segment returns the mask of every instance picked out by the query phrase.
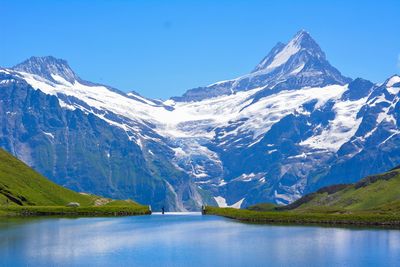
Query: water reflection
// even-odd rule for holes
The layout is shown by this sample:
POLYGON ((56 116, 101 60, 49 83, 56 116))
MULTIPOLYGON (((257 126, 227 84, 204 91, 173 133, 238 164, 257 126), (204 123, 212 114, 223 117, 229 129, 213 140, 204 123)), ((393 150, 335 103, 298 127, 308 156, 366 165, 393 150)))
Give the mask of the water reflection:
POLYGON ((400 231, 395 230, 330 228, 315 227, 250 225, 212 216, 188 215, 184 216, 170 215, 149 216, 114 218, 46 219, 37 220, 0 222, 0 252, 1 266, 24 266, 28 263, 33 266, 119 266, 123 265, 134 266, 290 266, 400 266, 400 231))

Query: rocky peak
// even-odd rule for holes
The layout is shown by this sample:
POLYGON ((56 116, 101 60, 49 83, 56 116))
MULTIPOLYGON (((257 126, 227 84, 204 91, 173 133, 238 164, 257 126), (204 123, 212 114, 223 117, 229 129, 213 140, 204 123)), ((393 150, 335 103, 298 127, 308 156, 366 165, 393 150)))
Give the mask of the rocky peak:
POLYGON ((74 73, 74 72, 68 64, 66 60, 60 59, 50 56, 43 57, 32 57, 17 65, 12 68, 14 70, 34 74, 55 82, 59 82, 53 76, 57 76, 61 77, 67 81, 72 83, 80 78, 74 73))

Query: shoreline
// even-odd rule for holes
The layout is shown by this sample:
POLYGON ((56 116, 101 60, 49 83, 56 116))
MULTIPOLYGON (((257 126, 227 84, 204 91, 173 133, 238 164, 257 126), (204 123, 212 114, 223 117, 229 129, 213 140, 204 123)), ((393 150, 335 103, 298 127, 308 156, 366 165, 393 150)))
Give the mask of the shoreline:
POLYGON ((241 210, 230 208, 206 207, 203 212, 204 215, 213 215, 220 216, 242 222, 246 223, 265 224, 305 225, 314 225, 337 226, 375 227, 384 228, 400 229, 400 216, 387 214, 360 213, 352 214, 335 214, 313 213, 299 213, 283 211, 279 212, 271 211, 259 211, 241 210))
POLYGON ((131 207, 125 206, 112 206, 76 207, 54 206, 14 206, 12 207, 4 208, 0 208, 0 217, 9 217, 7 218, 16 217, 43 217, 47 216, 68 217, 117 217, 125 216, 148 215, 152 214, 148 207, 144 206, 131 207))

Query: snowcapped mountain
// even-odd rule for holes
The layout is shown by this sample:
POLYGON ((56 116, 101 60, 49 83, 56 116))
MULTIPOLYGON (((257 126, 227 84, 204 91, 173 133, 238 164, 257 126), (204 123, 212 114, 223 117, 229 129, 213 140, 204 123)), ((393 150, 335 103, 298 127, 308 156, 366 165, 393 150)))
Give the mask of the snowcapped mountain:
POLYGON ((301 30, 286 45, 279 42, 251 73, 237 78, 190 90, 181 97, 174 97, 164 102, 145 98, 134 92, 124 93, 111 87, 85 81, 78 77, 65 61, 49 57, 33 57, 12 68, 0 69, 0 116, 2 123, 0 134, 0 145, 58 183, 76 190, 116 197, 131 198, 158 208, 164 206, 171 210, 185 210, 196 209, 204 203, 240 207, 267 201, 286 204, 324 185, 336 183, 352 182, 371 173, 381 172, 400 164, 399 107, 400 76, 393 76, 380 86, 360 78, 353 80, 344 76, 328 62, 323 51, 307 32, 301 30))
POLYGON ((278 43, 270 52, 255 68, 251 73, 234 79, 215 83, 206 87, 201 87, 189 90, 181 97, 175 97, 174 100, 179 101, 197 101, 211 97, 232 94, 239 91, 245 91, 261 87, 264 89, 259 92, 260 96, 285 89, 286 90, 298 89, 306 86, 313 87, 322 87, 328 85, 337 84, 344 85, 352 80, 343 76, 340 72, 329 64, 324 53, 318 45, 306 31, 302 30, 297 33, 287 44, 278 43))

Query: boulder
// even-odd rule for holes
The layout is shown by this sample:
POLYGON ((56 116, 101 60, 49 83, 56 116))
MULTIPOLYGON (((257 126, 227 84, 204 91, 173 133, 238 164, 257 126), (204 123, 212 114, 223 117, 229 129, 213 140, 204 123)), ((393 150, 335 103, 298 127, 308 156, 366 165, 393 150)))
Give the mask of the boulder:
POLYGON ((77 202, 71 202, 66 205, 68 207, 80 207, 80 204, 77 202))

